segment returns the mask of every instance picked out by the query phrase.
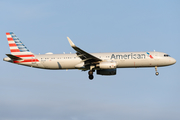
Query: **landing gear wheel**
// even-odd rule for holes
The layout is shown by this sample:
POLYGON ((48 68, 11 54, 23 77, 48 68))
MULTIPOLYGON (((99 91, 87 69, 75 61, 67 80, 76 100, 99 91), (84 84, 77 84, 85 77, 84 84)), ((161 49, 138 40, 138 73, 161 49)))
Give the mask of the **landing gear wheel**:
POLYGON ((91 69, 88 73, 89 75, 93 75, 93 71, 91 69))
POLYGON ((89 75, 89 79, 91 80, 95 77, 93 75, 89 75))
POLYGON ((158 72, 155 73, 157 77, 159 74, 159 72, 158 72))
POLYGON ((93 74, 94 70, 91 69, 88 73, 89 74, 89 78, 91 81, 94 77, 93 74))

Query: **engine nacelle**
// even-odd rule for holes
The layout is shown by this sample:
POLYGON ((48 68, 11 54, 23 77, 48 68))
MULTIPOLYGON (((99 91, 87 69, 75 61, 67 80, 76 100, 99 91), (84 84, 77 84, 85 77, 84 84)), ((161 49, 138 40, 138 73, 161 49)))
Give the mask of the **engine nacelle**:
POLYGON ((100 75, 116 75, 116 69, 100 69, 102 70, 97 70, 97 74, 100 75))
POLYGON ((116 62, 112 61, 110 62, 100 62, 99 64, 99 68, 104 69, 115 69, 116 67, 116 62))

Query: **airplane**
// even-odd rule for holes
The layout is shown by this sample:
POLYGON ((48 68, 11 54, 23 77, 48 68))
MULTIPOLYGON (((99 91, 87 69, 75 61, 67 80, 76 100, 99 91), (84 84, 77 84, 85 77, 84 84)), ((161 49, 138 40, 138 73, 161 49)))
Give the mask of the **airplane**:
POLYGON ((2 60, 20 65, 22 65, 37 68, 46 69, 57 70, 78 69, 83 71, 87 71, 88 70, 89 79, 91 80, 94 78, 93 74, 96 70, 97 75, 116 75, 116 69, 119 68, 129 68, 150 67, 154 67, 156 72, 155 71, 155 75, 159 76, 159 72, 157 71, 157 67, 160 67, 172 65, 176 63, 176 60, 168 55, 168 54, 161 52, 152 51, 140 52, 123 52, 101 53, 89 53, 76 46, 71 40, 68 36, 67 39, 68 39, 70 46, 77 52, 74 54, 55 54, 51 53, 41 54, 34 54, 27 49, 27 48, 19 39, 13 32, 7 32, 6 35, 8 42, 10 48, 11 54, 5 54, 9 57, 7 57, 2 60))

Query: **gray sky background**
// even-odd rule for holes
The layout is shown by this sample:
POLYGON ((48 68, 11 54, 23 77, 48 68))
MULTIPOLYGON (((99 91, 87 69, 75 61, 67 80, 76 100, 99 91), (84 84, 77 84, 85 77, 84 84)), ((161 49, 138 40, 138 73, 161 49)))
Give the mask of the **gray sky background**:
POLYGON ((180 69, 180 58, 179 54, 180 48, 180 0, 128 0, 124 1, 118 0, 63 0, 33 0, 29 1, 17 0, 0 0, 0 33, 1 47, 0 54, 1 58, 0 65, 0 120, 101 120, 153 120, 180 120, 180 79, 179 75, 180 69), (6 53, 10 53, 5 32, 13 31, 28 48, 35 54, 51 52, 56 53, 65 53, 75 52, 70 46, 66 38, 68 35, 76 45, 88 52, 111 52, 152 51, 154 50, 168 53, 178 61, 175 65, 166 67, 158 68, 160 75, 156 77, 154 68, 142 68, 118 69, 116 76, 107 76, 109 77, 95 75, 95 79, 91 82, 88 78, 87 72, 83 72, 76 70, 70 70, 66 71, 60 70, 45 70, 26 67, 13 64, 2 61, 6 53))

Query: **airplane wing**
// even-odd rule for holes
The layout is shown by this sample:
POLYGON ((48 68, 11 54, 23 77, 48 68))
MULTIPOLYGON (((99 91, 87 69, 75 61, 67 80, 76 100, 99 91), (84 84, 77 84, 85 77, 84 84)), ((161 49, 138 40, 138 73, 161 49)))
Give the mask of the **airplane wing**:
POLYGON ((68 40, 72 48, 76 51, 78 51, 76 53, 78 57, 80 57, 82 60, 83 61, 85 62, 85 65, 95 63, 99 61, 103 61, 102 60, 86 52, 78 47, 71 41, 69 37, 67 37, 68 40))

